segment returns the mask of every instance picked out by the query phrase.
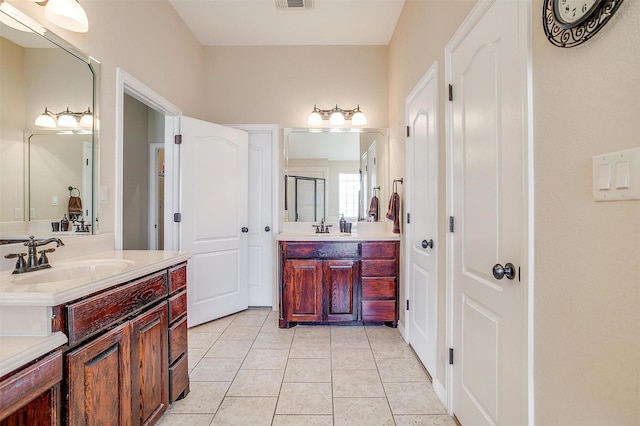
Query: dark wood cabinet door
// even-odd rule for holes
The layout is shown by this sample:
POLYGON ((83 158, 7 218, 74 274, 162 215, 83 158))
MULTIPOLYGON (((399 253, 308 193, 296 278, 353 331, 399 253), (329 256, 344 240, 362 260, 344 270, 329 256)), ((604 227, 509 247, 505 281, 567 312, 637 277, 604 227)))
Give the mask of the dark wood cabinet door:
POLYGON ((305 259, 303 260, 286 260, 284 267, 284 279, 283 298, 286 320, 295 322, 298 321, 321 321, 323 318, 323 312, 322 293, 323 289, 322 280, 322 261, 305 259))
POLYGON ((359 262, 356 260, 327 260, 323 262, 323 280, 325 288, 326 301, 327 305, 326 310, 326 321, 354 321, 358 319, 357 304, 353 302, 359 299, 355 293, 358 287, 359 277, 359 262))
POLYGON ((133 425, 131 394, 131 349, 130 345, 131 323, 126 322, 94 340, 67 354, 68 384, 68 424, 76 426, 83 425, 133 425))
POLYGON ((167 409, 169 402, 168 375, 168 322, 167 303, 162 304, 132 320, 131 348, 132 352, 132 381, 133 415, 134 419, 139 419, 139 424, 144 425, 156 423, 167 409))

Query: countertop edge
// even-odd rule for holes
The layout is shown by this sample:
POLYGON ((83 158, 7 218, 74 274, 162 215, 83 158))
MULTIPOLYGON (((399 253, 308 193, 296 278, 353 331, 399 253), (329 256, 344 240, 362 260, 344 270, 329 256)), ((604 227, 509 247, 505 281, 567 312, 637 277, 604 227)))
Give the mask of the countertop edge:
POLYGON ((294 241, 298 242, 302 241, 307 242, 323 242, 356 241, 360 242, 365 241, 400 241, 401 237, 400 234, 386 233, 361 233, 363 234, 353 233, 351 235, 329 234, 324 234, 320 236, 310 233, 311 234, 291 233, 281 233, 276 236, 276 241, 294 241))
POLYGON ((68 342, 67 336, 61 332, 55 332, 48 336, 39 336, 35 337, 31 336, 18 337, 10 336, 4 336, 0 337, 0 345, 3 348, 0 360, 0 377, 5 375, 52 351, 68 342), (11 349, 9 354, 4 353, 9 346, 11 349))

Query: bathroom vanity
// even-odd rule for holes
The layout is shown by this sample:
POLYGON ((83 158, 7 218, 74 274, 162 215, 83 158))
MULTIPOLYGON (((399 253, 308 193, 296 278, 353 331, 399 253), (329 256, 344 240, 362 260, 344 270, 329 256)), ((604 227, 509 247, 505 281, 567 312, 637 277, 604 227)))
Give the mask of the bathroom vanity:
MULTIPOLYGON (((0 425, 27 424, 155 424, 171 403, 189 392, 187 353, 186 292, 186 253, 142 251, 112 251, 84 257, 80 260, 55 264, 52 269, 24 274, 19 277, 3 274, 0 278, 0 301, 2 312, 1 345, 11 345, 23 339, 49 339, 53 336, 67 336, 58 347, 44 352, 33 359, 25 358, 22 365, 7 372, 4 363, 0 375, 0 425), (72 270, 77 277, 89 263, 94 272, 102 265, 121 265, 115 270, 105 269, 104 276, 64 279, 65 271, 72 270), (48 318, 48 324, 42 324, 42 318, 48 318), (21 311, 29 316, 20 319, 21 311), (26 337, 30 329, 35 335, 26 337)), ((17 348, 13 357, 25 356, 17 348)))
POLYGON ((279 239, 280 272, 279 327, 286 328, 301 323, 325 324, 332 323, 382 323, 396 328, 398 319, 399 247, 399 238, 393 235, 361 236, 313 236, 290 235, 280 234, 279 239))

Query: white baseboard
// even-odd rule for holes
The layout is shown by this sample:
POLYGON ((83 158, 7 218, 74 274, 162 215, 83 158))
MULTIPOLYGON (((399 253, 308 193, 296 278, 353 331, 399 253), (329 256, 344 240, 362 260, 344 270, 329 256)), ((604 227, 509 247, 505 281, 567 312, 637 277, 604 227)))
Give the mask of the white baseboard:
POLYGON ((435 393, 443 404, 446 409, 448 410, 447 394, 445 387, 436 378, 432 378, 432 385, 435 393))
POLYGON ((405 341, 406 342, 408 342, 407 338, 406 333, 405 327, 403 322, 399 321, 397 327, 397 329, 405 341))

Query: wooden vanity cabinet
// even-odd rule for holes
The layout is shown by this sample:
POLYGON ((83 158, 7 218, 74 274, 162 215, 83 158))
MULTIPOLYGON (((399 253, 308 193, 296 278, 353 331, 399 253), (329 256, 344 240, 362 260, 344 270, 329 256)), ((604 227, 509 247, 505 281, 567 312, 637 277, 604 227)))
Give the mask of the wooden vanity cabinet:
POLYGON ((0 380, 0 426, 61 425, 61 383, 63 378, 62 351, 58 350, 16 371, 9 374, 0 380))
POLYGON ((398 312, 398 277, 399 241, 350 242, 299 242, 281 241, 280 246, 281 269, 280 302, 280 328, 286 328, 299 322, 314 323, 353 322, 384 322, 393 327, 397 326, 398 312))
POLYGON ((169 310, 169 402, 172 403, 176 400, 185 397, 189 392, 188 361, 187 334, 187 303, 186 286, 187 282, 186 269, 186 265, 180 265, 177 267, 169 269, 169 298, 168 300, 169 310))

